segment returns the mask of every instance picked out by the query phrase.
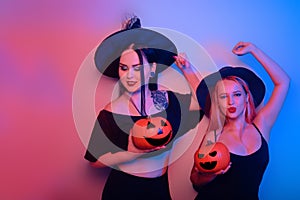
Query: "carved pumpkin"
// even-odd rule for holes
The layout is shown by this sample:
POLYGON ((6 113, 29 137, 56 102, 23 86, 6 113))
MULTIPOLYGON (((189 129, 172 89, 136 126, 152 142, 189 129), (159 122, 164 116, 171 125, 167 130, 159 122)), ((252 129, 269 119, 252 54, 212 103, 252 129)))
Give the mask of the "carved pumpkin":
POLYGON ((136 121, 132 129, 132 137, 133 143, 137 148, 145 150, 148 149, 153 149, 153 148, 165 145, 171 140, 172 134, 172 128, 170 123, 165 118, 159 117, 155 117, 151 118, 147 118, 136 121))
POLYGON ((213 173, 226 169, 230 162, 230 154, 228 149, 224 144, 220 142, 216 142, 210 151, 206 155, 199 153, 199 149, 195 152, 194 157, 195 164, 199 171, 203 173, 213 173))

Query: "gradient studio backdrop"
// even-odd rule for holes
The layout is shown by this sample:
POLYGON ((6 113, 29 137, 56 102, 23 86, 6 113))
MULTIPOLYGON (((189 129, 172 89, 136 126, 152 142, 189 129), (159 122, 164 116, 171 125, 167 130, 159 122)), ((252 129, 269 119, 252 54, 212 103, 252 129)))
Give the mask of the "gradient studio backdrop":
POLYGON ((103 179, 107 171, 90 169, 83 157, 85 148, 74 124, 72 109, 72 95, 75 78, 82 63, 88 55, 104 37, 120 28, 120 22, 125 13, 134 13, 142 19, 143 26, 169 28, 183 33, 191 37, 204 47, 218 66, 228 64, 239 65, 243 63, 254 66, 255 71, 263 78, 267 86, 267 98, 273 85, 267 75, 251 56, 237 57, 231 54, 231 49, 235 43, 241 40, 253 42, 260 47, 281 65, 291 77, 291 86, 285 104, 273 129, 270 142, 270 163, 265 174, 259 196, 263 200, 299 199, 300 195, 298 183, 300 178, 299 171, 300 160, 299 155, 300 137, 297 126, 300 112, 299 103, 300 74, 299 67, 300 27, 299 23, 300 1, 273 0, 263 1, 259 0, 249 1, 209 1, 194 0, 190 1, 158 0, 147 1, 131 0, 108 1, 60 0, 45 1, 29 0, 0 0, 0 7, 0 123, 0 199, 21 200, 100 199, 100 189, 103 185, 103 179))

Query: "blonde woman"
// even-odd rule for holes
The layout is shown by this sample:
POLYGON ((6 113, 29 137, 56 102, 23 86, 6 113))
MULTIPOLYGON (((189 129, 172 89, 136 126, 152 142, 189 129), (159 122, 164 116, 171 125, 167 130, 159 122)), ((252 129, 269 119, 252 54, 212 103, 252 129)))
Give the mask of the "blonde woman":
POLYGON ((254 200, 258 198, 259 187, 269 160, 268 144, 271 130, 276 120, 281 109, 288 91, 289 85, 289 77, 278 64, 269 57, 261 50, 253 44, 248 42, 239 42, 234 47, 232 52, 239 56, 247 54, 252 54, 263 67, 271 78, 274 84, 274 88, 270 99, 256 112, 256 108, 260 105, 263 100, 265 93, 265 87, 263 81, 253 72, 247 68, 239 67, 225 67, 203 79, 197 89, 197 95, 199 103, 205 114, 210 120, 206 136, 203 141, 201 147, 204 152, 212 148, 216 141, 224 144, 228 149, 230 153, 230 163, 228 167, 215 173, 201 173, 199 169, 194 165, 190 177, 194 188, 198 193, 196 199, 223 199, 242 200, 249 199, 254 200))

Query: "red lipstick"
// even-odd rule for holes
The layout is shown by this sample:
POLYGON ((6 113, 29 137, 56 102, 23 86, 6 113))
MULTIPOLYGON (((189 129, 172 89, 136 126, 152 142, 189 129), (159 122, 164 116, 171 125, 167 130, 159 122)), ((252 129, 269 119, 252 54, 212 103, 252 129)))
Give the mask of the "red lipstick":
POLYGON ((236 112, 236 108, 234 107, 229 107, 228 110, 230 113, 235 113, 236 112))
POLYGON ((127 85, 129 86, 133 86, 137 83, 134 81, 127 81, 127 85))

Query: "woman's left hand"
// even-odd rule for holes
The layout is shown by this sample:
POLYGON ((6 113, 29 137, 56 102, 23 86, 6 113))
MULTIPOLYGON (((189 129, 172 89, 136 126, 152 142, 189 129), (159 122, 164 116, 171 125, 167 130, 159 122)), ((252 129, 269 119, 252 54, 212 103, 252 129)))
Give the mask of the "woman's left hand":
POLYGON ((250 53, 256 48, 255 45, 251 44, 253 43, 247 42, 239 42, 233 47, 232 51, 233 53, 239 56, 244 55, 248 53, 250 53))

